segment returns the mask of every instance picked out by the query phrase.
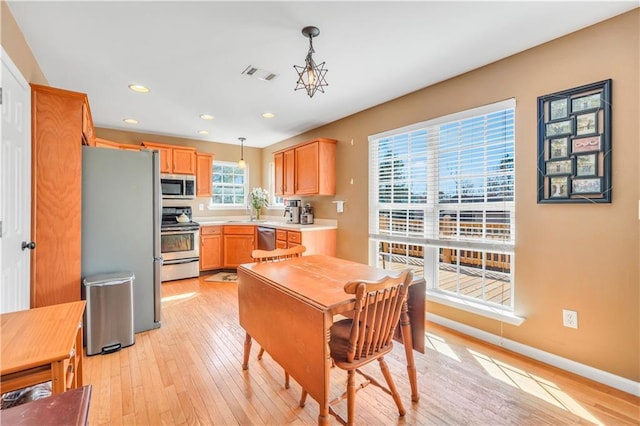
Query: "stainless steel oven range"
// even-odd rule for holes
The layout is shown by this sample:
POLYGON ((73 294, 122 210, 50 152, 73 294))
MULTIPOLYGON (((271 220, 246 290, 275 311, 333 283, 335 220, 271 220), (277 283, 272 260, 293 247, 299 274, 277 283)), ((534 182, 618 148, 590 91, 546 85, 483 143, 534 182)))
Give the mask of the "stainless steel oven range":
POLYGON ((191 221, 192 217, 192 208, 188 206, 186 207, 162 207, 161 237, 161 251, 163 259, 162 272, 161 270, 162 281, 167 281, 195 277, 199 276, 199 249, 200 245, 199 236, 199 224, 191 221), (178 222, 178 216, 184 221, 183 213, 188 219, 188 221, 178 222))

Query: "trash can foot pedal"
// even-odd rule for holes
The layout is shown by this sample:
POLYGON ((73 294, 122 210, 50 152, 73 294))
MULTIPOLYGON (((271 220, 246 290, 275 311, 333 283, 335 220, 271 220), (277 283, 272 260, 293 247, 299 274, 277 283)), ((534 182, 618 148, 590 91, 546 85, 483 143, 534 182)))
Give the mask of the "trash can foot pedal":
POLYGON ((119 351, 122 347, 123 346, 119 343, 115 344, 103 347, 101 351, 101 354, 107 354, 119 351))

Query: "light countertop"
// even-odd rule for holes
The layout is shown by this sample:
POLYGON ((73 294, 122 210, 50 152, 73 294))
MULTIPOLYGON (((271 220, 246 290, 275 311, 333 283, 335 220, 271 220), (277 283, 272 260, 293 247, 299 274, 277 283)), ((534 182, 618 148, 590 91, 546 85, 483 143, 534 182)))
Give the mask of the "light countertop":
POLYGON ((314 224, 296 224, 284 222, 284 218, 266 217, 260 220, 249 220, 246 216, 242 217, 229 216, 207 217, 197 217, 193 216, 193 221, 198 223, 202 226, 229 225, 251 225, 302 231, 313 231, 337 229, 337 220, 327 219, 314 219, 314 224))

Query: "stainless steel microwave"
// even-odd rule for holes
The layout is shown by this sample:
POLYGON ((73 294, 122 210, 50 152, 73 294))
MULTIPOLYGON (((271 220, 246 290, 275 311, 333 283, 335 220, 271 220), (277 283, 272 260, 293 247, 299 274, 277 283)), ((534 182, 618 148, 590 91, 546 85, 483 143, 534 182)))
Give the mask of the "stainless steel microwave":
POLYGON ((194 175, 163 174, 161 174, 161 182, 162 198, 167 199, 191 199, 195 198, 196 180, 194 175))

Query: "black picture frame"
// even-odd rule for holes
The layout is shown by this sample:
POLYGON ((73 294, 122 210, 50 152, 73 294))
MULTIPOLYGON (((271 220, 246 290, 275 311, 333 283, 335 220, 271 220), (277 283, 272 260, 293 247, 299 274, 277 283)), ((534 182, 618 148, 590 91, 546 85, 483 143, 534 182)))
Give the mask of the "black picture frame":
POLYGON ((546 176, 560 176, 565 175, 569 176, 574 174, 574 162, 572 158, 569 158, 561 160, 550 160, 546 162, 545 167, 545 172, 546 176))
POLYGON ((602 135, 596 135, 596 136, 573 138, 571 140, 571 153, 576 155, 593 152, 598 152, 602 150, 602 135))
POLYGON ((561 98, 549 101, 549 115, 551 121, 556 120, 568 117, 569 115, 569 98, 563 97, 565 98, 561 98))
POLYGON ((588 178, 573 178, 571 184, 571 195, 587 195, 600 194, 602 191, 602 181, 603 181, 601 177, 592 177, 588 178))
POLYGON ((537 199, 538 203, 612 203, 612 79, 601 81, 538 97, 538 136, 537 199))
POLYGON ((576 177, 598 177, 598 153, 591 153, 589 154, 576 155, 575 172, 576 177))
POLYGON ((584 112, 597 109, 602 108, 602 97, 595 93, 587 95, 583 96, 575 97, 571 100, 571 113, 575 113, 584 112))
POLYGON ((549 138, 552 137, 566 136, 574 134, 574 121, 573 117, 568 119, 564 119, 551 122, 547 122, 545 126, 545 137, 549 138))
POLYGON ((568 158, 570 153, 569 138, 565 136, 560 138, 553 138, 549 139, 549 159, 557 159, 568 158))
POLYGON ((585 113, 581 113, 575 116, 575 135, 581 137, 594 135, 598 134, 598 111, 593 111, 585 113))
POLYGON ((569 196, 569 176, 555 176, 550 178, 549 192, 548 197, 551 199, 567 199, 569 196))

